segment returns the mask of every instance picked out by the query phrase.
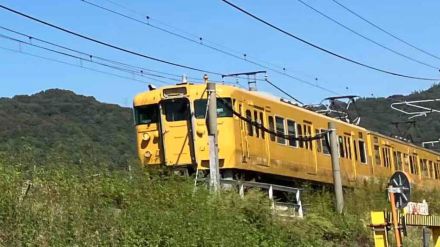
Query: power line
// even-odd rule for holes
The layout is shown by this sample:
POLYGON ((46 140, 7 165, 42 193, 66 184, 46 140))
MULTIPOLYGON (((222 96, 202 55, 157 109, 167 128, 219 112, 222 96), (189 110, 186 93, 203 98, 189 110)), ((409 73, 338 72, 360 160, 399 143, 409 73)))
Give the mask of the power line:
POLYGON ((414 76, 399 73, 390 71, 369 65, 344 56, 319 46, 299 37, 272 24, 234 4, 226 0, 221 0, 230 6, 243 13, 264 24, 288 36, 308 45, 326 53, 341 59, 363 67, 380 72, 394 76, 412 79, 428 81, 436 81, 440 80, 436 78, 430 78, 414 76))
POLYGON ((41 59, 54 62, 84 69, 104 74, 120 78, 138 82, 145 84, 147 82, 133 78, 131 78, 112 73, 91 68, 83 66, 76 64, 70 63, 63 61, 38 55, 18 50, 16 50, 0 46, 0 49, 11 52, 25 55, 38 58, 41 59))
MULTIPOLYGON (((285 67, 282 72, 279 70, 255 61, 248 59, 248 57, 245 53, 244 56, 240 56, 231 52, 203 42, 205 40, 200 37, 196 38, 187 37, 183 35, 161 27, 151 24, 149 20, 152 18, 146 15, 147 21, 141 20, 103 6, 86 0, 79 0, 87 4, 95 7, 102 10, 119 16, 130 20, 150 27, 161 31, 185 40, 205 47, 223 54, 252 64, 269 70, 276 73, 287 77, 308 85, 322 90, 334 94, 340 94, 333 90, 317 85, 316 84, 285 72, 285 67)), ((134 13, 139 14, 137 11, 128 8, 118 3, 108 0, 103 0, 109 2, 122 8, 134 13)), ((185 33, 191 36, 196 36, 186 32, 185 33)), ((275 88, 279 90, 279 86, 275 88)), ((284 94, 286 92, 280 91, 284 94)), ((270 64, 265 62, 263 63, 270 64)))
POLYGON ((397 55, 406 59, 417 63, 433 69, 439 70, 439 67, 429 64, 402 53, 384 45, 366 36, 347 26, 335 19, 326 14, 301 0, 296 0, 299 2, 310 9, 327 19, 336 24, 347 30, 364 39, 376 45, 397 55))
MULTIPOLYGON (((34 47, 54 53, 76 59, 80 60, 80 62, 87 62, 97 64, 105 67, 123 72, 129 73, 135 75, 147 78, 148 79, 156 81, 166 85, 170 83, 158 79, 147 76, 140 72, 122 68, 112 65, 110 65, 103 63, 91 60, 85 59, 81 57, 70 54, 64 52, 58 51, 45 47, 28 42, 17 39, 14 38, 6 35, 0 34, 0 38, 2 38, 10 40, 18 43, 22 45, 26 45, 34 47)), ((152 75, 155 76, 157 75, 152 75)))
POLYGON ((163 63, 175 66, 205 73, 219 75, 223 75, 217 72, 213 72, 196 68, 167 61, 149 56, 136 52, 108 43, 80 34, 59 26, 52 24, 40 19, 31 16, 18 11, 14 10, 3 5, 0 5, 0 9, 1 8, 26 18, 37 22, 53 28, 70 34, 105 46, 137 56, 152 60, 163 63))
MULTIPOLYGON (((87 57, 86 61, 92 61, 97 59, 106 62, 110 62, 110 63, 130 68, 134 70, 138 70, 140 73, 153 76, 176 81, 178 79, 163 76, 155 74, 143 72, 148 71, 155 73, 171 76, 173 76, 178 78, 182 77, 179 75, 170 73, 156 70, 148 69, 144 67, 137 66, 105 58, 88 53, 73 49, 66 46, 61 45, 45 40, 36 37, 31 35, 27 34, 1 26, 0 25, 0 29, 25 37, 31 42, 35 40, 40 42, 46 44, 82 55, 87 57)), ((198 78, 188 77, 193 79, 198 81, 198 78)))
POLYGON ((31 16, 13 9, 7 7, 3 5, 0 5, 0 8, 37 22, 42 24, 53 28, 87 40, 104 46, 124 52, 133 55, 158 62, 174 66, 191 70, 205 73, 217 75, 221 76, 223 74, 215 72, 206 70, 199 68, 194 67, 176 63, 146 55, 141 53, 129 50, 109 43, 101 41, 96 39, 70 30, 50 23, 40 19, 31 16))
POLYGON ((347 11, 379 30, 399 41, 423 53, 427 55, 437 59, 440 60, 440 57, 434 54, 416 46, 407 41, 388 31, 376 24, 357 13, 339 2, 335 0, 330 0, 332 1, 347 11))

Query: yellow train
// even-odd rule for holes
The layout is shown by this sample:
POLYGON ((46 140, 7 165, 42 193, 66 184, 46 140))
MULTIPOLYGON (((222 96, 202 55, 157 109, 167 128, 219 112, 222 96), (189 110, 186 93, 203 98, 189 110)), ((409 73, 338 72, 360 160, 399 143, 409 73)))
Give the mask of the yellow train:
MULTIPOLYGON (((388 178, 393 172, 398 170, 406 172, 414 184, 430 188, 440 185, 440 154, 424 148, 368 130, 364 128, 328 117, 260 92, 250 91, 227 85, 217 85, 218 108, 217 106, 220 169, 223 177, 242 175, 285 180, 303 180, 324 183, 332 183, 332 169, 329 151, 324 139, 311 141, 298 141, 271 134, 255 126, 260 125, 274 132, 290 136, 312 136, 324 132, 330 121, 335 122, 338 136, 341 173, 344 186, 352 186, 357 181, 373 177, 388 178), (233 112, 245 117, 246 122, 233 112)), ((206 84, 193 84, 185 83, 161 88, 140 93, 134 98, 134 111, 136 126, 138 155, 143 165, 160 165, 189 170, 206 170, 209 166, 209 157, 208 134, 206 124, 207 100, 206 84)))

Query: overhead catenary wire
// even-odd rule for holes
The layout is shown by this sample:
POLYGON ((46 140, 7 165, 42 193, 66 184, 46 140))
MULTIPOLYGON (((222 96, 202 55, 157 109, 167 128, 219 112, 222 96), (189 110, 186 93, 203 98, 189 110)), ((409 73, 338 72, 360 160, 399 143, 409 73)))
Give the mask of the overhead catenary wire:
POLYGON ((87 67, 77 64, 67 62, 56 59, 34 54, 20 50, 16 50, 1 46, 0 45, 0 49, 3 50, 10 52, 17 53, 41 59, 48 61, 54 62, 79 68, 92 71, 95 72, 108 75, 115 77, 132 81, 135 81, 144 84, 147 82, 134 78, 132 78, 116 74, 109 72, 98 70, 93 68, 87 67))
POLYGON ((142 77, 159 82, 165 85, 168 85, 169 83, 156 78, 151 77, 147 75, 145 75, 140 72, 127 69, 95 61, 86 59, 81 57, 70 54, 45 47, 21 40, 11 37, 6 35, 0 34, 0 38, 7 39, 18 43, 21 45, 26 45, 34 47, 60 55, 65 56, 72 58, 77 59, 82 62, 87 62, 92 63, 112 69, 128 73, 142 77))
POLYGON ((222 73, 210 71, 181 64, 176 63, 157 58, 123 48, 106 42, 101 41, 96 39, 70 30, 50 23, 46 21, 31 16, 16 10, 10 8, 0 4, 0 8, 34 21, 61 31, 83 39, 117 50, 133 55, 147 59, 166 64, 187 69, 205 73, 210 74, 221 76, 222 73))
POLYGON ((365 22, 379 30, 397 40, 407 45, 408 46, 413 48, 425 54, 438 60, 440 60, 440 56, 433 54, 433 53, 419 47, 401 38, 394 34, 371 21, 346 6, 335 0, 330 0, 352 14, 365 22))
POLYGON ((439 70, 439 67, 419 60, 417 59, 400 52, 372 39, 365 35, 349 27, 341 22, 330 16, 321 11, 307 3, 301 0, 297 0, 298 2, 317 13, 327 19, 341 27, 358 36, 392 53, 411 61, 425 66, 434 69, 439 70))
POLYGON ((210 74, 221 76, 222 73, 215 72, 203 69, 190 66, 169 61, 144 54, 114 45, 110 43, 102 41, 73 31, 54 24, 48 22, 38 18, 31 16, 16 10, 10 8, 0 4, 0 8, 34 21, 58 30, 72 35, 104 46, 123 52, 157 62, 167 64, 173 66, 191 70, 200 72, 210 74))
MULTIPOLYGON (((7 31, 20 36, 25 37, 32 43, 32 41, 38 41, 45 44, 58 48, 86 56, 88 58, 87 61, 101 60, 102 61, 111 63, 116 65, 130 68, 136 70, 140 73, 154 76, 175 81, 181 81, 174 78, 171 78, 156 74, 161 74, 175 77, 180 78, 181 76, 176 74, 155 70, 147 68, 129 64, 114 60, 95 55, 90 53, 85 52, 52 42, 36 37, 33 35, 26 34, 0 25, 0 29, 7 31), (152 72, 152 73, 145 72, 147 71, 152 72)), ((199 79, 198 78, 188 77, 195 81, 199 79)))
MULTIPOLYGON (((249 59, 248 55, 241 56, 234 53, 217 47, 212 45, 206 44, 200 36, 199 38, 193 37, 189 37, 172 31, 158 26, 153 24, 149 21, 141 20, 125 14, 103 6, 87 0, 79 0, 87 4, 95 7, 102 10, 119 16, 130 20, 150 27, 161 31, 167 33, 171 35, 185 40, 205 47, 228 56, 235 58, 268 70, 287 77, 297 81, 333 94, 340 95, 336 91, 316 84, 307 80, 302 79, 298 77, 285 72, 285 68, 282 68, 282 70, 271 67, 260 62, 254 61, 254 59, 249 59)), ((131 10, 120 4, 116 3, 112 1, 108 1, 120 7, 135 13, 139 14, 137 11, 131 10)), ((151 19, 147 15, 147 20, 151 19)), ((281 89, 277 85, 277 90, 281 89)), ((269 85, 274 86, 274 83, 269 85)), ((292 99, 296 100, 293 96, 292 99)), ((259 81, 265 81, 264 79, 259 81)), ((184 33, 188 34, 187 32, 184 33)))
POLYGON ((364 63, 350 58, 339 54, 308 41, 285 30, 261 18, 238 6, 227 0, 221 0, 228 5, 241 12, 262 23, 286 35, 307 45, 338 58, 365 68, 390 75, 405 78, 418 80, 429 81, 436 81, 440 80, 439 78, 433 78, 414 76, 396 72, 391 71, 370 65, 364 63))

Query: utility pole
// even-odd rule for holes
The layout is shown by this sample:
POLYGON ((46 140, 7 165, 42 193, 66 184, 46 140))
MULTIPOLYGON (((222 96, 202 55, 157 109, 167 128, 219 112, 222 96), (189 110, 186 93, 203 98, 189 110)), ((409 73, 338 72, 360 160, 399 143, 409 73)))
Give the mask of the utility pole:
POLYGON ((209 160, 210 180, 209 182, 211 190, 215 192, 219 191, 220 185, 219 161, 218 152, 218 142, 217 119, 217 109, 216 88, 216 84, 208 81, 208 76, 205 74, 204 79, 207 85, 208 103, 208 115, 207 124, 208 130, 209 152, 209 160))
POLYGON ((339 156, 337 137, 336 130, 336 126, 334 122, 329 122, 328 124, 329 136, 330 151, 332 164, 333 176, 334 188, 336 203, 336 211, 341 214, 343 210, 344 206, 342 183, 340 171, 339 156))

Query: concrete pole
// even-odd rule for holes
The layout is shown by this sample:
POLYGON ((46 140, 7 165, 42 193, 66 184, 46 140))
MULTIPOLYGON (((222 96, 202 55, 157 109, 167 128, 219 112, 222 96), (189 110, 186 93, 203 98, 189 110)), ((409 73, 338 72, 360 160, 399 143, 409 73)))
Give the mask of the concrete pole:
POLYGON ((328 125, 329 133, 329 137, 330 151, 332 164, 333 176, 334 188, 336 203, 336 210, 338 213, 342 213, 344 206, 342 183, 340 171, 338 144, 338 143, 336 131, 336 126, 334 122, 329 122, 328 125))
POLYGON ((208 102, 208 120, 207 124, 208 128, 209 153, 209 158, 210 180, 210 188, 215 192, 219 191, 220 185, 219 163, 218 150, 217 122, 217 111, 216 88, 216 83, 208 82, 206 74, 205 76, 205 80, 207 84, 208 102))

